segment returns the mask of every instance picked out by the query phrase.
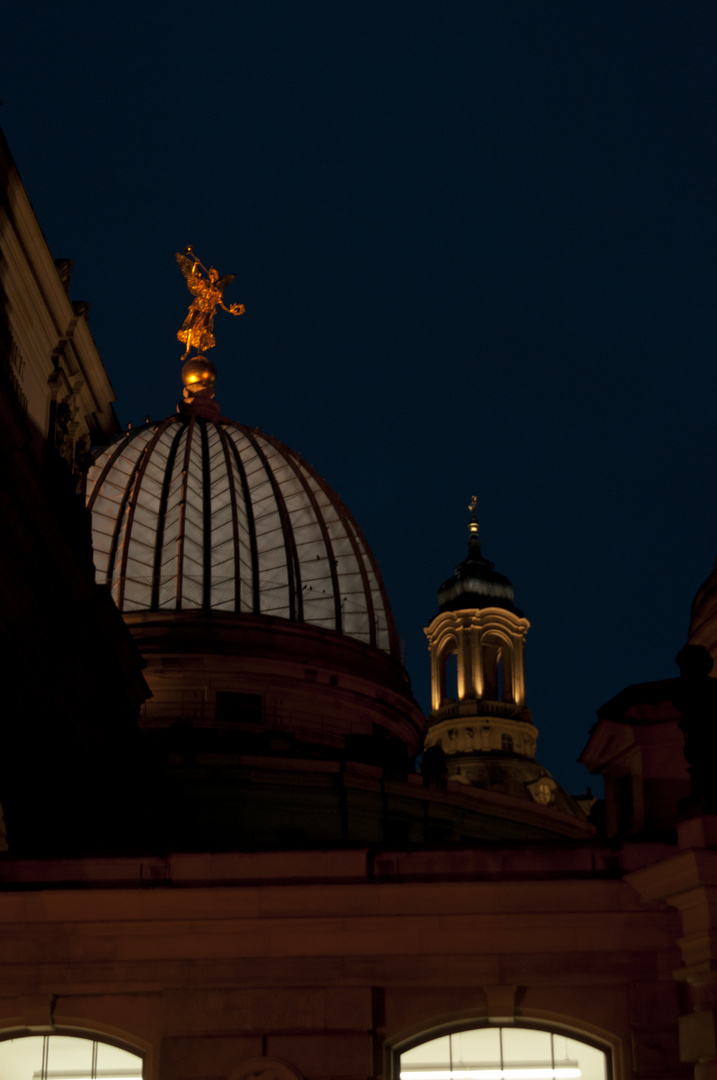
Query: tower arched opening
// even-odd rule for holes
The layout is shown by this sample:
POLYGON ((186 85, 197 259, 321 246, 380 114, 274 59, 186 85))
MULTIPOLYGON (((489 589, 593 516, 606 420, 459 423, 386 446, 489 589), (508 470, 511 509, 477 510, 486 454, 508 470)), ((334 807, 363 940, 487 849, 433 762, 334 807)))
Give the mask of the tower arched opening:
POLYGON ((433 684, 434 708, 440 707, 458 699, 458 667, 457 654, 458 648, 456 638, 450 634, 444 638, 439 647, 435 656, 435 670, 433 684))
POLYGON ((508 703, 515 703, 512 645, 508 638, 493 631, 489 631, 484 635, 481 648, 483 672, 483 699, 508 703))

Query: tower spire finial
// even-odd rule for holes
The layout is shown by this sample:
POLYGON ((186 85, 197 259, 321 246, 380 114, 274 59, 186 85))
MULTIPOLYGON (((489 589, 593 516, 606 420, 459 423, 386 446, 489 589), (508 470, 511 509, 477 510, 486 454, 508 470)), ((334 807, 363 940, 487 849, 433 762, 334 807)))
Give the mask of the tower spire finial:
POLYGON ((468 506, 471 516, 469 524, 469 530, 472 538, 478 538, 479 524, 476 518, 475 510, 477 503, 477 496, 473 495, 471 498, 468 506))

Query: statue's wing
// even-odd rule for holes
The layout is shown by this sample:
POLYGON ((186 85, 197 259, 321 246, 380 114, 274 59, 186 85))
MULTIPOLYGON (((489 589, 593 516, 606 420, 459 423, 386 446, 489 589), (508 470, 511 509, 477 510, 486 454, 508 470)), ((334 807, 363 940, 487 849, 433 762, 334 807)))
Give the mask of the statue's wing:
POLYGON ((222 291, 233 281, 236 275, 234 274, 227 274, 220 277, 216 282, 216 286, 222 291))
POLYGON ((181 271, 187 282, 188 287, 194 295, 200 295, 204 290, 204 280, 193 273, 194 266, 196 265, 195 261, 180 253, 176 253, 175 257, 181 271))

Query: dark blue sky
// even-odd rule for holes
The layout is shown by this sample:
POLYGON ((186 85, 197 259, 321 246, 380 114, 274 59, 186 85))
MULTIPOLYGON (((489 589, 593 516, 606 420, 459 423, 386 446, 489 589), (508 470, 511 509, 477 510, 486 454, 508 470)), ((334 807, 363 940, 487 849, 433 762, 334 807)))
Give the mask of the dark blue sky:
POLYGON ((435 612, 435 591, 465 554, 468 498, 477 493, 484 553, 516 584, 516 600, 532 622, 527 649, 527 696, 540 732, 538 756, 567 788, 581 790, 590 778, 575 764, 597 707, 628 683, 673 675, 673 657, 685 639, 691 597, 717 554, 715 452, 716 40, 717 4, 687 0, 572 0, 293 2, 152 5, 27 2, 5 7, 0 59, 3 125, 54 255, 75 259, 72 296, 91 301, 90 324, 115 386, 122 422, 169 414, 178 398, 181 347, 175 338, 189 300, 173 254, 191 242, 204 261, 238 275, 227 298, 247 304, 245 318, 218 320, 218 398, 225 414, 275 435, 301 452, 342 496, 366 532, 385 577, 418 699, 427 707, 429 674, 423 628, 435 612))

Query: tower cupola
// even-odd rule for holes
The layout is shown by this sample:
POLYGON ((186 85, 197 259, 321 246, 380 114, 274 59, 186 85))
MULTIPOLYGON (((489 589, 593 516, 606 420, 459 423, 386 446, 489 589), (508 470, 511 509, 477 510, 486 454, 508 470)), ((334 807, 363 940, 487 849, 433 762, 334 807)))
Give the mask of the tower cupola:
POLYGON ((475 504, 472 498, 469 508, 472 512, 469 527, 468 556, 456 569, 453 575, 442 584, 438 591, 439 613, 475 608, 492 607, 504 609, 522 617, 522 613, 513 605, 514 589, 508 578, 494 569, 494 564, 483 556, 479 536, 479 527, 475 515, 475 504))
POLYGON ((424 747, 440 746, 445 754, 448 778, 529 798, 545 805, 553 804, 560 790, 548 772, 534 761, 538 734, 525 698, 524 648, 529 622, 514 603, 513 584, 482 553, 474 496, 470 502, 468 555, 438 590, 438 613, 426 629, 431 659, 432 708, 424 747))

